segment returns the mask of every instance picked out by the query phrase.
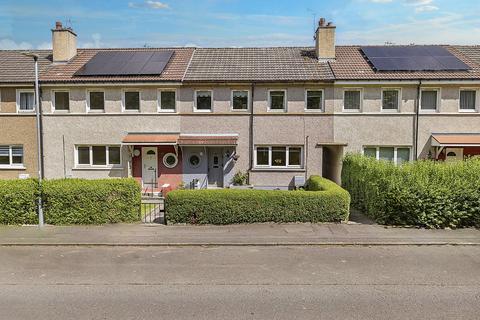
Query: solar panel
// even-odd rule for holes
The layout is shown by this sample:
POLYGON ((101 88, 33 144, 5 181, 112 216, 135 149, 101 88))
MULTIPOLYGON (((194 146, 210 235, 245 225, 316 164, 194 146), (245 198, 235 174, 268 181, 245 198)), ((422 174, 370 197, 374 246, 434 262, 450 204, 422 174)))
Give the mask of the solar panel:
POLYGON ((440 46, 373 46, 369 47, 362 47, 361 50, 376 70, 381 71, 437 71, 460 70, 468 70, 471 68, 456 57, 445 48, 440 46))
POLYGON ((107 51, 100 51, 94 56, 82 67, 74 75, 83 76, 132 75, 158 75, 162 73, 168 63, 174 52, 172 51, 120 51, 111 50, 107 51))

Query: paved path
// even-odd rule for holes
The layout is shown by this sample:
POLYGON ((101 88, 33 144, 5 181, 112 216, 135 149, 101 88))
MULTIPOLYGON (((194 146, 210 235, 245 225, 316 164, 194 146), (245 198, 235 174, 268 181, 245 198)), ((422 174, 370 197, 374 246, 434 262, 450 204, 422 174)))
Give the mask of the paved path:
POLYGON ((480 247, 474 246, 360 246, 310 246, 160 247, 66 247, 44 246, 38 247, 0 247, 0 319, 50 319, 263 319, 403 319, 448 319, 477 320, 480 313, 480 247))
POLYGON ((407 244, 414 245, 453 244, 480 245, 480 231, 476 229, 444 230, 430 230, 411 228, 387 228, 377 225, 353 224, 279 224, 267 223, 261 224, 218 226, 170 226, 158 225, 126 224, 99 226, 47 226, 42 229, 34 226, 24 227, 16 227, 6 226, 0 227, 0 245, 73 245, 77 244, 98 245, 305 245, 326 245, 330 244, 345 245, 398 245, 407 244))

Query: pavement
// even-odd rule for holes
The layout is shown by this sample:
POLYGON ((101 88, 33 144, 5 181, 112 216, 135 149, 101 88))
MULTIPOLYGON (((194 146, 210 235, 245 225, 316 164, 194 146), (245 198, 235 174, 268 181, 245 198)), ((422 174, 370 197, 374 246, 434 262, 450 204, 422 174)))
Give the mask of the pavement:
POLYGON ((67 245, 142 246, 199 246, 204 245, 227 246, 259 245, 264 246, 287 245, 468 245, 475 246, 480 245, 480 230, 474 228, 453 230, 431 230, 415 228, 397 228, 365 223, 342 224, 328 223, 322 224, 300 223, 287 224, 263 223, 261 224, 245 224, 222 226, 177 225, 169 226, 154 224, 121 224, 98 226, 46 226, 41 229, 36 226, 0 226, 0 246, 17 245, 67 245))
POLYGON ((63 319, 238 319, 403 319, 448 319, 477 320, 480 313, 480 247, 476 246, 198 246, 194 247, 106 246, 9 246, 0 248, 0 319, 52 320, 63 319))

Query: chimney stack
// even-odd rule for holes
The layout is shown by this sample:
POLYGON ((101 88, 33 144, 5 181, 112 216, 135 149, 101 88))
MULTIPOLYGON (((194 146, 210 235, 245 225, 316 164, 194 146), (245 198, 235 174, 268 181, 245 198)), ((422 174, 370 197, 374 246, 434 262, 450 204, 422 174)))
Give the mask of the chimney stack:
POLYGON ((318 26, 316 32, 315 36, 316 44, 316 56, 319 61, 326 61, 335 59, 335 32, 336 28, 331 21, 327 23, 326 22, 325 18, 320 18, 318 26))
POLYGON ((55 29, 52 29, 52 36, 53 58, 53 62, 56 63, 67 62, 77 55, 77 36, 71 28, 67 28, 63 27, 61 22, 57 21, 55 24, 55 29))

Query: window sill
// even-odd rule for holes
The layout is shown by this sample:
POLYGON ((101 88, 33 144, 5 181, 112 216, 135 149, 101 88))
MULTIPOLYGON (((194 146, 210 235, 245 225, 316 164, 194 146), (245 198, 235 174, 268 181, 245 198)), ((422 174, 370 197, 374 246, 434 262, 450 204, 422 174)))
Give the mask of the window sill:
POLYGON ((237 112, 244 113, 251 111, 248 109, 233 109, 232 107, 231 111, 233 112, 237 112))
POLYGON ((134 109, 124 109, 123 112, 128 113, 140 113, 140 110, 134 109))
POLYGON ((267 112, 285 113, 288 111, 285 109, 267 109, 267 112))
POLYGON ((269 167, 262 168, 264 167, 256 167, 251 170, 253 172, 305 172, 305 169, 303 168, 290 168, 281 167, 277 168, 269 167))
POLYGON ((105 113, 105 112, 104 108, 103 110, 97 109, 90 109, 86 112, 89 113, 105 113))
POLYGON ((462 113, 475 113, 479 112, 477 110, 467 109, 459 109, 459 112, 462 113))
POLYGON ((174 109, 158 109, 157 111, 160 113, 176 113, 178 112, 174 109))
POLYGON ((197 113, 210 113, 214 111, 210 110, 202 110, 194 109, 194 112, 197 113))
POLYGON ((398 113, 401 112, 397 109, 381 109, 381 112, 384 113, 398 113))
POLYGON ((17 113, 23 114, 24 113, 28 114, 29 113, 35 113, 35 109, 31 110, 17 110, 17 113))
POLYGON ((124 170, 124 167, 112 166, 84 166, 86 167, 81 166, 77 166, 73 168, 72 169, 72 170, 79 171, 86 170, 84 171, 95 170, 99 171, 114 170, 124 170))
POLYGON ((361 109, 346 109, 342 108, 342 112, 347 113, 361 113, 361 109))
POLYGON ((322 113, 325 111, 322 109, 304 109, 305 112, 310 113, 322 113))
POLYGON ((0 165, 0 170, 26 170, 26 167, 22 166, 6 166, 0 165))

